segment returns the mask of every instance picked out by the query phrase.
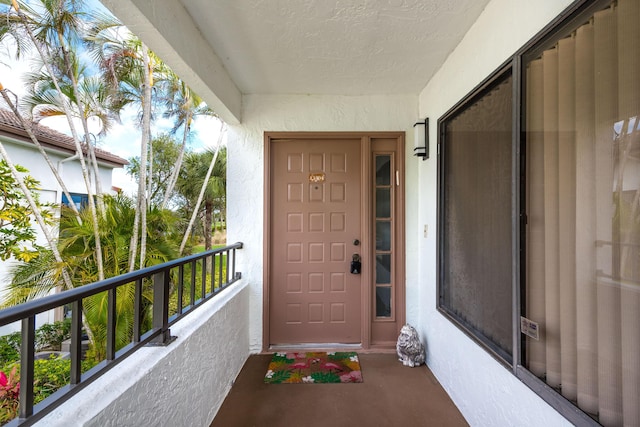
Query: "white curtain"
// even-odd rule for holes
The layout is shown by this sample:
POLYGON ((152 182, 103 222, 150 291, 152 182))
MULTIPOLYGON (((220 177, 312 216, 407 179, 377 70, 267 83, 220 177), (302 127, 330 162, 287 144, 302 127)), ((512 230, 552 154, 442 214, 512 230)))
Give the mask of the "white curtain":
POLYGON ((640 426, 640 2, 636 0, 619 0, 616 5, 595 14, 592 20, 527 65, 526 73, 527 189, 528 208, 526 317, 540 324, 540 340, 527 339, 525 348, 528 369, 605 426, 640 426))

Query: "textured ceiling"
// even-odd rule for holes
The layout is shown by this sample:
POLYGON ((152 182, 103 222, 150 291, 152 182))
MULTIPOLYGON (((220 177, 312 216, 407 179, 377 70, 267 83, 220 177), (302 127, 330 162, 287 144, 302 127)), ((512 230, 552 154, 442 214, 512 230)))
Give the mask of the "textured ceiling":
POLYGON ((241 92, 267 94, 342 94, 346 95, 418 93, 424 86, 459 42, 485 6, 489 0, 191 0, 180 0, 198 28, 217 54, 241 92))

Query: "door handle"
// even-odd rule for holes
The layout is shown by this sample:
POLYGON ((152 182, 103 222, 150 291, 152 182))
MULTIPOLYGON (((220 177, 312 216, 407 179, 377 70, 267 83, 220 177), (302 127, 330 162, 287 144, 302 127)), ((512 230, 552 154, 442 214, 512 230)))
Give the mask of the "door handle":
POLYGON ((360 274, 361 272, 361 258, 359 254, 355 253, 354 253, 352 257, 352 259, 350 269, 350 273, 353 274, 360 274))

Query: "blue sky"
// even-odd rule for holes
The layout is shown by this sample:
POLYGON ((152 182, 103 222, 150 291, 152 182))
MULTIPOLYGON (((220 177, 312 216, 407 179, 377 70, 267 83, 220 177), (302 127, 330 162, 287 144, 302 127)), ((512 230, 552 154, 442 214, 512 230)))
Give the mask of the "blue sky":
MULTIPOLYGON (((106 137, 99 142, 99 147, 126 159, 140 155, 140 133, 135 124, 138 109, 132 107, 125 110, 121 117, 122 123, 115 126, 106 137)), ((23 76, 32 64, 32 60, 28 59, 17 61, 12 60, 14 45, 0 44, 0 82, 6 88, 20 96, 24 95, 23 76)), ((194 151, 201 151, 216 144, 220 127, 219 120, 210 118, 197 118, 192 127, 192 136, 187 146, 194 151)), ((116 169, 113 173, 113 185, 121 188, 128 193, 134 193, 137 189, 137 184, 126 173, 123 169, 116 169)), ((66 134, 70 134, 69 128, 65 118, 47 118, 40 123, 66 134)), ((166 119, 157 114, 157 118, 152 127, 152 134, 156 135, 170 130, 173 125, 172 119, 166 119)), ((86 3, 92 7, 102 7, 96 2, 92 0, 86 3)), ((183 133, 179 129, 175 137, 180 141, 183 133)))

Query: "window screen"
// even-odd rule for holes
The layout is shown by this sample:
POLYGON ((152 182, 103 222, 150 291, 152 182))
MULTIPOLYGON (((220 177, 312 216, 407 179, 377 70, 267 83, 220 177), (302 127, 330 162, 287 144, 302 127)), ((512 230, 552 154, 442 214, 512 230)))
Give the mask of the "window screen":
POLYGON ((512 359, 512 154, 512 79, 510 72, 505 72, 473 97, 439 122, 441 132, 439 218, 440 233, 439 246, 439 308, 450 316, 469 333, 488 346, 499 356, 510 363, 512 359))

